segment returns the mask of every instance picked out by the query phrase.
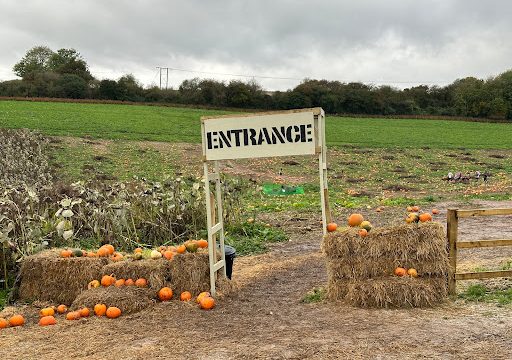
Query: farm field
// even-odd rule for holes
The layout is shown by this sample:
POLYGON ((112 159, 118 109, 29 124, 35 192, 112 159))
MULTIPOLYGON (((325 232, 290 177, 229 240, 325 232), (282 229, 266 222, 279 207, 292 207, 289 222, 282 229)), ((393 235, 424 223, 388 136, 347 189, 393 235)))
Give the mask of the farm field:
MULTIPOLYGON (((90 137, 94 138, 199 143, 201 139, 199 118, 204 115, 219 115, 228 113, 222 111, 134 105, 61 103, 12 101, 0 101, 0 127, 37 129, 48 135, 90 137)), ((511 124, 432 120, 407 119, 349 118, 326 116, 326 133, 328 145, 355 145, 363 147, 430 148, 507 149, 511 147, 512 139, 512 128, 511 124)))
MULTIPOLYGON (((50 304, 36 303, 19 307, 31 322, 22 328, 0 329, 0 358, 81 359, 156 358, 235 359, 319 359, 418 358, 451 359, 512 358, 512 296, 510 280, 490 280, 482 282, 458 282, 458 296, 433 308, 392 310, 362 309, 328 301, 325 297, 327 274, 324 255, 319 251, 322 237, 318 188, 318 164, 315 158, 285 157, 222 162, 222 171, 228 180, 240 181, 229 196, 238 200, 235 226, 242 230, 230 238, 247 236, 235 244, 241 255, 235 261, 233 285, 236 291, 221 299, 213 311, 201 311, 194 305, 177 301, 158 303, 137 313, 124 315, 118 320, 92 318, 71 322, 59 317, 57 326, 42 328, 35 325, 39 308, 50 304), (262 193, 264 183, 304 187, 304 195, 269 196, 262 193), (263 233, 269 237, 251 238, 250 229, 263 233), (254 224, 247 227, 249 217, 254 219, 254 224)), ((447 209, 453 207, 512 207, 512 124, 499 124, 429 120, 351 119, 327 116, 328 172, 331 208, 336 222, 342 226, 351 212, 360 212, 376 227, 403 224, 407 205, 421 205, 422 210, 441 209, 433 220, 445 224, 447 209), (490 175, 487 181, 473 179, 465 183, 449 182, 443 179, 449 171, 473 175, 477 170, 490 175)), ((92 183, 86 194, 93 195, 92 185, 105 186, 110 194, 120 192, 133 178, 157 189, 169 179, 183 178, 192 183, 199 182, 202 175, 199 116, 225 113, 220 111, 138 106, 0 101, 0 128, 32 128, 49 136, 48 156, 55 183, 92 183)), ((458 264, 460 271, 506 270, 512 268, 512 248, 460 250, 458 264)), ((497 218, 477 218, 461 221, 459 231, 461 240, 512 238, 511 215, 497 218)), ((88 205, 96 203, 98 213, 107 209, 122 197, 106 197, 84 202, 88 205)), ((153 217, 161 194, 155 189, 155 205, 142 209, 153 217)), ((132 229, 142 231, 144 212, 134 213, 138 223, 132 229)), ((77 239, 77 245, 97 246, 98 239, 77 239)), ((87 224, 86 216, 79 210, 83 203, 75 208, 77 221, 87 224)), ((135 191, 122 199, 135 209, 135 191)), ((0 315, 7 316, 17 310, 7 306, 0 315)), ((63 194, 79 194, 63 186, 63 194)), ((138 244, 127 238, 128 246, 138 244)), ((4 295, 0 292, 0 311, 4 295)))

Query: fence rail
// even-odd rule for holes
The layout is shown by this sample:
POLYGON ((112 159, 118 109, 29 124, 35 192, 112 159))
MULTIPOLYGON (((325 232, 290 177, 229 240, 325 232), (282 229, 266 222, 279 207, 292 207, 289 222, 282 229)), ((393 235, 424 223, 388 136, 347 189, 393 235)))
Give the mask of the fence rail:
POLYGON ((451 270, 448 279, 449 294, 456 295, 456 280, 482 279, 504 277, 512 277, 512 270, 457 273, 457 249, 484 248, 506 246, 512 246, 512 239, 483 240, 465 241, 458 241, 458 223, 460 218, 467 218, 477 216, 487 216, 512 215, 512 208, 503 208, 499 209, 470 209, 466 210, 452 209, 448 209, 447 216, 447 232, 449 256, 451 270))

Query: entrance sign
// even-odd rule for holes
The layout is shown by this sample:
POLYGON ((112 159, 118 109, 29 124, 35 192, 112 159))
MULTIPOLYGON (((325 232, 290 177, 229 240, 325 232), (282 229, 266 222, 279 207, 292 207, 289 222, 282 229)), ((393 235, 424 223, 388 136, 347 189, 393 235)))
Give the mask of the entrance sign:
POLYGON ((296 155, 315 155, 316 140, 314 134, 314 113, 310 112, 300 112, 293 114, 280 114, 226 118, 218 118, 213 121, 204 121, 204 136, 206 160, 218 160, 296 155))
POLYGON ((320 192, 322 215, 323 233, 326 234, 327 223, 331 222, 331 215, 328 200, 327 174, 325 132, 325 112, 320 108, 302 109, 241 115, 235 115, 208 117, 201 117, 202 144, 208 233, 208 245, 210 269, 210 280, 211 294, 215 295, 216 272, 221 269, 226 277, 224 242, 224 231, 221 182, 219 160, 300 155, 317 155, 319 163, 320 192), (215 182, 215 197, 210 191, 210 182, 215 182), (214 161, 214 171, 210 172, 208 162, 214 161), (220 244, 220 258, 218 261, 217 250, 220 244), (217 232, 219 240, 217 245, 217 232))

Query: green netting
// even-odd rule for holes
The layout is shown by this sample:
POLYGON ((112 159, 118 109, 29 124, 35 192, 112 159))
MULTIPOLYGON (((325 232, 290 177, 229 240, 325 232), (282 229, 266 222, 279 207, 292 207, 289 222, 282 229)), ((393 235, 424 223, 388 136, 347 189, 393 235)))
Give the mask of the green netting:
POLYGON ((263 193, 267 195, 287 195, 300 194, 304 194, 304 190, 303 187, 299 186, 293 186, 278 184, 264 184, 263 187, 263 193))

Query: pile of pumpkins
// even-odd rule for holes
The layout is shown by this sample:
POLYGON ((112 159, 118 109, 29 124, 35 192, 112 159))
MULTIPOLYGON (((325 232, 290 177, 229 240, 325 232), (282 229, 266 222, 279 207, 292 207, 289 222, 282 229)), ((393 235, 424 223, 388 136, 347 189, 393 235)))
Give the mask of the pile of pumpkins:
POLYGON ((419 213, 420 209, 419 206, 408 206, 407 209, 408 214, 405 221, 409 224, 411 223, 426 222, 432 221, 432 215, 440 214, 438 209, 432 209, 432 214, 431 214, 427 212, 419 213))
MULTIPOLYGON (((359 227, 358 235, 362 237, 366 237, 371 229, 373 228, 372 224, 368 221, 364 219, 363 215, 357 213, 353 213, 348 217, 347 224, 350 227, 359 227)), ((336 223, 332 222, 327 225, 327 231, 330 232, 336 231, 338 227, 336 223)))
MULTIPOLYGON (((208 242, 203 239, 198 240, 189 240, 184 243, 177 246, 162 246, 157 250, 153 250, 146 256, 142 248, 136 248, 133 254, 127 256, 126 258, 136 260, 140 260, 145 258, 158 259, 164 257, 171 261, 175 254, 182 254, 187 252, 191 253, 195 253, 200 250, 208 247, 208 242)), ((106 244, 99 248, 97 252, 78 249, 63 249, 60 253, 60 257, 64 258, 79 257, 107 257, 116 262, 117 261, 125 260, 125 256, 119 252, 116 252, 114 246, 110 244, 106 244)))

